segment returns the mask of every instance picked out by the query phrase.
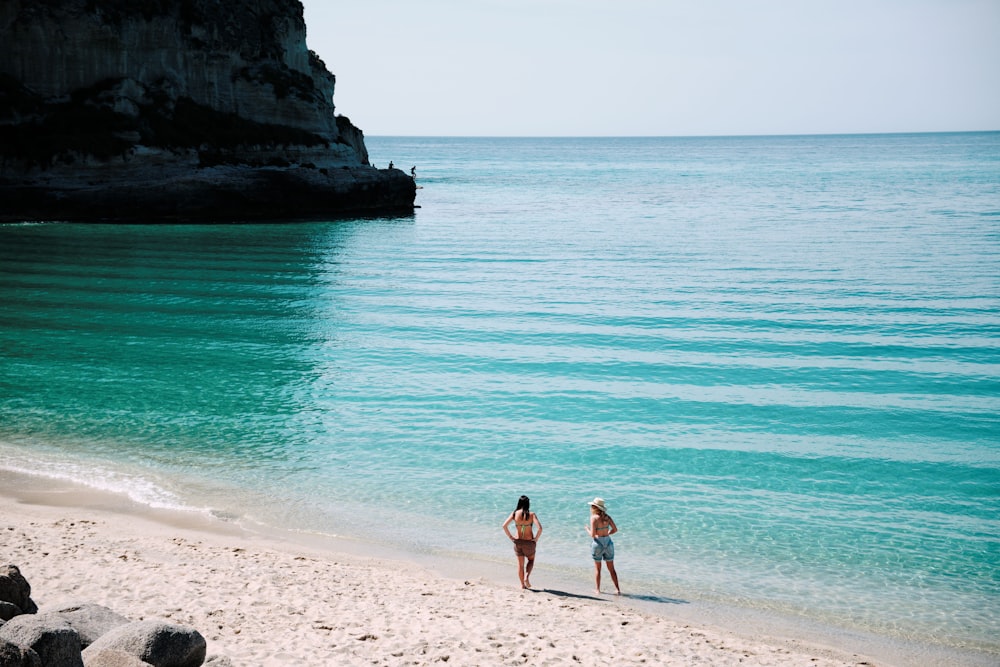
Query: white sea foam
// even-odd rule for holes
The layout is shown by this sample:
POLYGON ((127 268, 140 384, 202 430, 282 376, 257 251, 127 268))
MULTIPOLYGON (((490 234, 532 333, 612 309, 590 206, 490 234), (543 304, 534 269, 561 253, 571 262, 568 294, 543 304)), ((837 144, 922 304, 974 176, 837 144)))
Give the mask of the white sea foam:
POLYGON ((149 471, 142 473, 133 473, 84 460, 77 461, 67 458, 60 458, 56 455, 48 456, 35 456, 28 454, 21 448, 15 448, 6 443, 0 442, 0 469, 21 475, 67 483, 121 496, 139 505, 155 509, 197 512, 208 511, 188 504, 178 496, 152 480, 149 471))

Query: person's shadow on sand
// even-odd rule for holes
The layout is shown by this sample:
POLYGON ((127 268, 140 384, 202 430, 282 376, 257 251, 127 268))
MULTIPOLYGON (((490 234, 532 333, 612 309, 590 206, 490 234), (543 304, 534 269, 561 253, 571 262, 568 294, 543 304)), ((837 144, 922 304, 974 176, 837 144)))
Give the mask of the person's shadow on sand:
POLYGON ((648 595, 623 594, 620 596, 598 597, 591 595, 577 594, 564 591, 549 589, 531 589, 535 592, 545 593, 559 597, 589 600, 604 601, 618 597, 630 599, 663 604, 690 604, 685 600, 664 597, 660 596, 648 595))
POLYGON ((662 604, 689 604, 689 601, 685 600, 653 595, 646 595, 624 594, 621 597, 637 600, 662 604))
POLYGON ((544 593, 560 597, 591 600, 600 600, 602 599, 595 596, 579 594, 556 590, 550 589, 531 589, 535 592, 544 593))

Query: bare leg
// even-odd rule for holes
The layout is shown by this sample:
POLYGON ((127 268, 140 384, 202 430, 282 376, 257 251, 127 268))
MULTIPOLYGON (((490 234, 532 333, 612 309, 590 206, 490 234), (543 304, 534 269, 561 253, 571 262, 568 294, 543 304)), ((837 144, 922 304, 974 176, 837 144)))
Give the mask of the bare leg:
POLYGON ((523 587, 529 589, 531 588, 530 579, 530 575, 533 568, 534 559, 528 559, 525 571, 524 579, 524 583, 523 587))
POLYGON ((522 589, 526 588, 525 581, 525 560, 524 556, 519 555, 517 556, 518 562, 518 575, 521 585, 522 589))
POLYGON ((600 593, 601 581, 601 561, 594 561, 595 569, 596 592, 599 596, 600 593))
POLYGON ((606 564, 616 589, 617 595, 621 595, 617 574, 615 568, 613 561, 606 561, 606 564))

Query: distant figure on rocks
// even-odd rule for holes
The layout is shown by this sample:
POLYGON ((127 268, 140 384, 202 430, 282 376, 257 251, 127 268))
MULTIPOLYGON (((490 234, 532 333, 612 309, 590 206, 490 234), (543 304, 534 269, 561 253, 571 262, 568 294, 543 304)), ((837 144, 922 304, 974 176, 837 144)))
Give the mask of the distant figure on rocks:
POLYGON ((394 168, 394 166, 392 161, 390 161, 388 168, 390 170, 394 168))
POLYGON ((601 581, 601 562, 604 561, 614 583, 617 595, 621 594, 617 575, 614 565, 614 545, 610 536, 618 531, 615 521, 606 513, 605 501, 598 497, 589 503, 591 510, 590 520, 587 527, 588 533, 592 539, 591 552, 595 567, 596 593, 600 595, 601 581))
POLYGON ((522 589, 531 589, 530 576, 533 567, 537 541, 542 533, 542 526, 536 514, 530 511, 530 499, 523 494, 519 499, 516 508, 507 518, 501 526, 507 536, 513 543, 513 548, 518 560, 518 574, 522 589), (508 527, 513 521, 518 537, 513 536, 508 527), (533 531, 537 526, 537 532, 533 531))
POLYGON ((416 169, 415 165, 411 167, 411 176, 415 181, 416 177, 416 169))

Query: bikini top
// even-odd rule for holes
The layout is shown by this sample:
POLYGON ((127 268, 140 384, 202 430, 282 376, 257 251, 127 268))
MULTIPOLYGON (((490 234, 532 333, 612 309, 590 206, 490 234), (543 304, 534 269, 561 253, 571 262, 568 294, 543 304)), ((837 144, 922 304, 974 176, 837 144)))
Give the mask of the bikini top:
POLYGON ((532 532, 533 520, 524 523, 518 522, 515 518, 515 524, 517 531, 518 536, 521 538, 531 537, 532 532))

